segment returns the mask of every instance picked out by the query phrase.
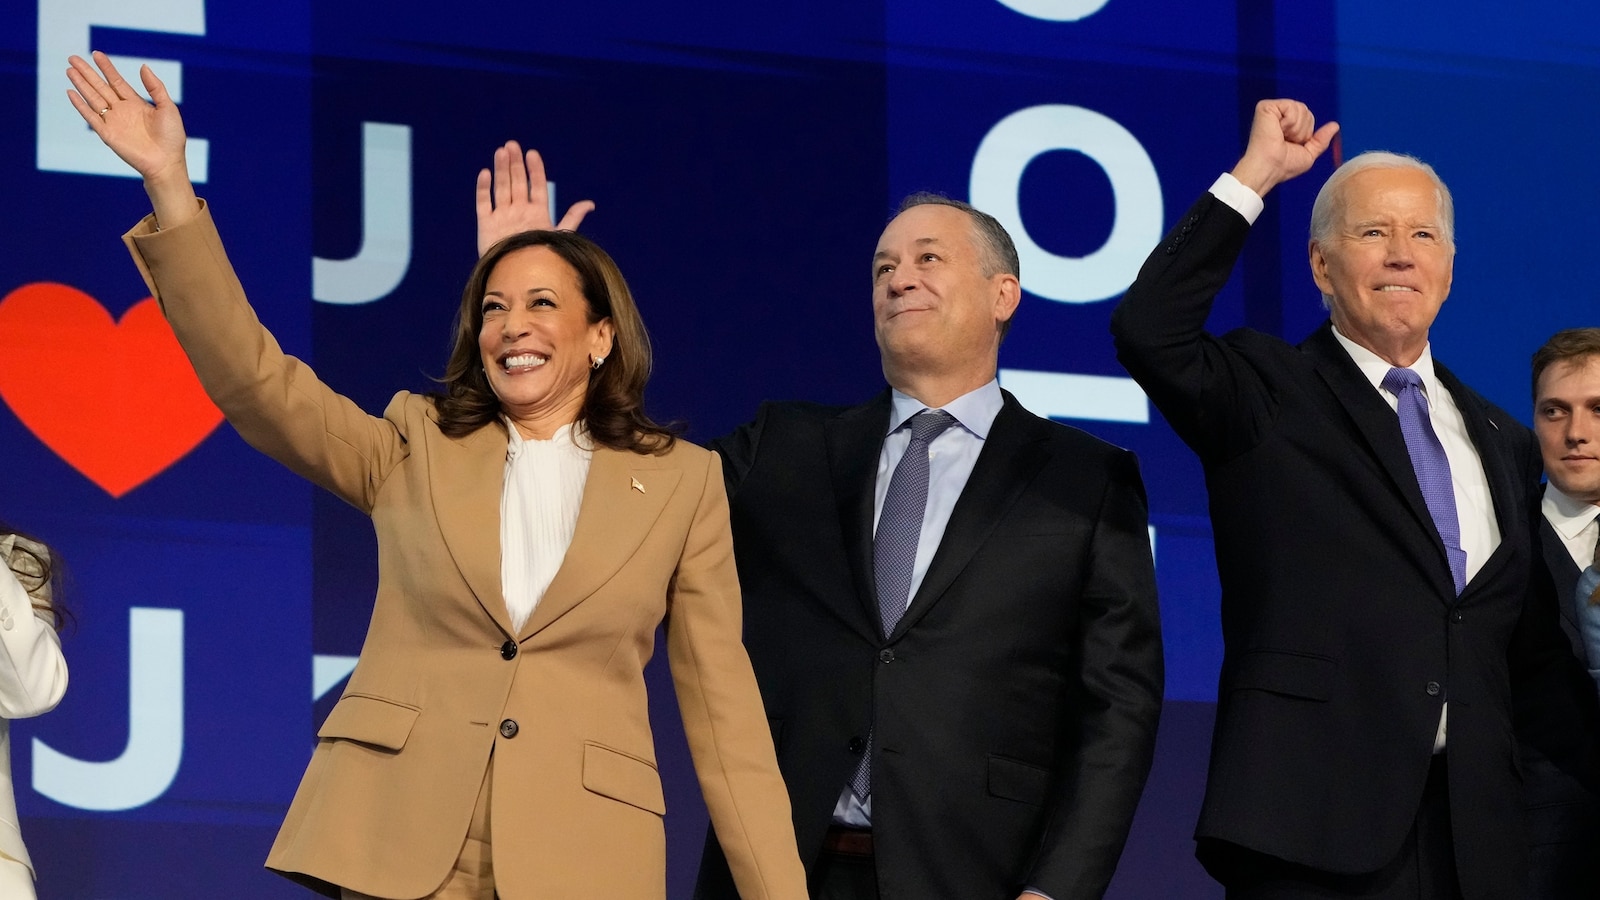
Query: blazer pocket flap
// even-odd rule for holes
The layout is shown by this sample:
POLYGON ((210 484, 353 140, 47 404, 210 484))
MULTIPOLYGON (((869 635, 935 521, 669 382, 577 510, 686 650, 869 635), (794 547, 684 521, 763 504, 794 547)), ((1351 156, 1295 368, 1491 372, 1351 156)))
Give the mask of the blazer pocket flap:
POLYGON ((656 766, 648 761, 593 742, 585 742, 583 769, 583 787, 589 791, 658 815, 665 815, 666 810, 662 786, 656 766))
POLYGON ((1245 653, 1241 658, 1233 680, 1234 689, 1256 689, 1311 700, 1326 701, 1331 698, 1336 665, 1334 660, 1324 656, 1288 651, 1256 650, 1245 653))
POLYGON ((397 752, 403 747, 419 713, 418 709, 389 700, 365 695, 346 695, 338 701, 318 732, 318 737, 350 740, 397 752))
POLYGON ((991 796, 1044 807, 1052 773, 1044 768, 1004 757, 990 755, 988 759, 988 789, 991 796))

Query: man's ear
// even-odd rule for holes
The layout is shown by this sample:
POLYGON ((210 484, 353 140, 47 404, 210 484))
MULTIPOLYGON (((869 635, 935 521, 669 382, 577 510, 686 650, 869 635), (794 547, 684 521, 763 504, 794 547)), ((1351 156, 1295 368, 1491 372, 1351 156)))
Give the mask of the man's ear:
POLYGON ((996 322, 1010 321, 1020 303, 1021 291, 1019 279, 1015 275, 1007 274, 995 275, 996 289, 994 311, 996 322))
POLYGON ((1326 255, 1316 240, 1310 240, 1308 244, 1308 257, 1314 282, 1325 297, 1329 297, 1333 295, 1331 280, 1328 274, 1328 263, 1326 255))

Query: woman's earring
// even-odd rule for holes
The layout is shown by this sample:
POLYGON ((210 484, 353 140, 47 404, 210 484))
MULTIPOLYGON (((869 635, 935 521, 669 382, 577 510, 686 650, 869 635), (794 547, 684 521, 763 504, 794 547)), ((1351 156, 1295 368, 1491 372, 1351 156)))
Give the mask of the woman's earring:
POLYGON ((603 355, 599 357, 592 357, 591 369, 597 370, 602 366, 606 359, 603 355))

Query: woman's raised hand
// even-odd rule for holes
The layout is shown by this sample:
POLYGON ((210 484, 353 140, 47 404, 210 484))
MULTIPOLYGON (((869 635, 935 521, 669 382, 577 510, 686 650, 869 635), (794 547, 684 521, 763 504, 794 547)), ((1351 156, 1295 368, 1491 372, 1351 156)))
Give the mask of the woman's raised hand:
POLYGON ((93 52, 94 65, 78 56, 70 56, 67 74, 74 88, 68 91, 68 99, 103 142, 144 178, 146 189, 152 199, 159 222, 167 228, 192 215, 196 208, 185 156, 186 135, 178 109, 163 84, 148 66, 141 67, 140 78, 154 103, 146 102, 117 70, 105 53, 93 52))
POLYGON ((557 225, 553 224, 549 208, 548 184, 542 160, 537 150, 528 150, 524 155, 518 142, 510 141, 495 150, 493 174, 487 167, 479 172, 476 187, 476 209, 478 229, 478 251, 480 256, 501 239, 524 231, 557 229, 576 230, 585 216, 596 207, 588 199, 572 205, 557 225))

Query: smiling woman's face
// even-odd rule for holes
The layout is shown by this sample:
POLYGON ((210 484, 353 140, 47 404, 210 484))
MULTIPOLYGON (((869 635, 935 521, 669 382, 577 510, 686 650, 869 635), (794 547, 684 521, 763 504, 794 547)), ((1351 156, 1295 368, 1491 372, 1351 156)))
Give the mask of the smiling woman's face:
POLYGON ((482 303, 482 320, 478 340, 482 363, 490 386, 500 402, 501 408, 526 437, 546 439, 561 427, 576 420, 586 398, 592 359, 603 357, 610 351, 613 330, 609 318, 590 323, 590 311, 574 269, 554 251, 542 245, 514 251, 499 261, 489 275, 482 303))

